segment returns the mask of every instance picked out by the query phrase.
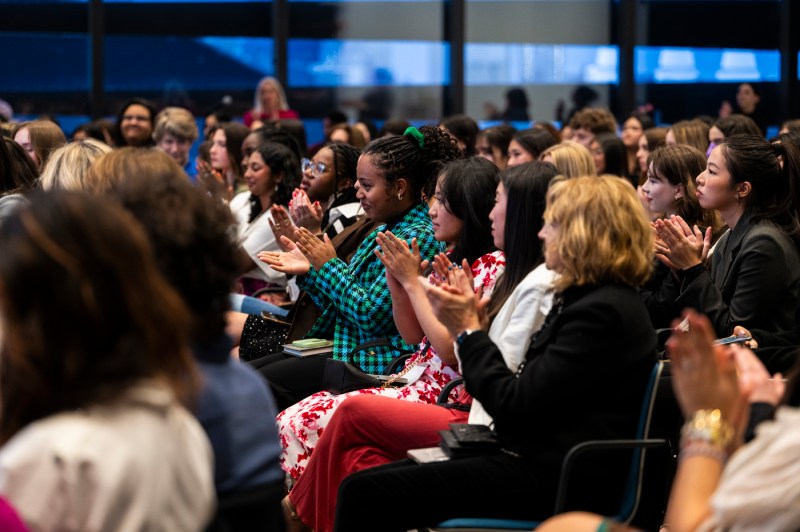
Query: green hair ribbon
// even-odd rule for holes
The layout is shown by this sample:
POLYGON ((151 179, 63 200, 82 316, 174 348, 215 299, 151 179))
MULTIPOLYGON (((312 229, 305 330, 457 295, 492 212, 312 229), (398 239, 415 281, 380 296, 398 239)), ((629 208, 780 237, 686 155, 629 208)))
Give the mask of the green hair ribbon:
POLYGON ((418 143, 421 150, 424 146, 424 135, 415 127, 411 126, 404 131, 403 136, 409 136, 414 138, 418 143))

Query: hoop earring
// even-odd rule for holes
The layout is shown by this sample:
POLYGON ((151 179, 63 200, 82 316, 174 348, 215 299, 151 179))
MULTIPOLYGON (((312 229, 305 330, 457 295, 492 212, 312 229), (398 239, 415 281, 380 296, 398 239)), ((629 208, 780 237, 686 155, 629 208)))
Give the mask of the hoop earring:
POLYGON ((402 201, 403 195, 402 197, 402 193, 399 193, 397 197, 399 201, 402 201))

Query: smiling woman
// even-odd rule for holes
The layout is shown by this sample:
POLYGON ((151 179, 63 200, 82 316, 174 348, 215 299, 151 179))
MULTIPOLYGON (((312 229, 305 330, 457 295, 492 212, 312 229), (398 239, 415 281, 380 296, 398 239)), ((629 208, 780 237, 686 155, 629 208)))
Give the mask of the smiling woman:
MULTIPOLYGON (((391 359, 402 352, 411 352, 415 349, 399 334, 392 315, 392 299, 387 284, 386 270, 374 252, 378 232, 390 231, 399 239, 408 242, 415 238, 419 249, 417 256, 422 260, 430 260, 441 248, 435 240, 427 206, 421 200, 422 188, 434 184, 443 164, 461 156, 454 140, 435 127, 423 127, 420 131, 410 127, 405 135, 379 139, 368 145, 357 166, 357 196, 366 214, 381 225, 362 241, 349 263, 337 258, 335 250, 328 239, 320 240, 304 229, 296 230, 296 243, 289 252, 261 254, 260 258, 280 272, 298 275, 298 285, 308 293, 323 312, 306 337, 334 338, 333 358, 343 360, 359 344, 378 339, 386 339, 385 345, 358 352, 351 359, 368 373, 380 373, 391 359)), ((280 407, 285 408, 321 389, 323 366, 316 357, 296 358, 277 354, 267 357, 261 370, 272 386, 280 407)))
POLYGON ((149 147, 154 144, 152 136, 156 111, 155 105, 147 100, 140 98, 135 98, 130 100, 122 107, 117 119, 116 142, 117 146, 149 147))
POLYGON ((248 190, 237 195, 230 202, 231 209, 238 223, 238 232, 240 243, 252 261, 252 268, 243 275, 245 282, 245 292, 252 292, 256 287, 263 288, 267 284, 285 286, 286 282, 285 275, 268 267, 256 258, 256 254, 263 251, 276 251, 280 249, 269 222, 271 218, 270 207, 274 204, 285 205, 288 201, 292 190, 299 180, 299 165, 290 149, 278 143, 268 142, 258 146, 248 157, 244 175, 248 190), (251 279, 260 281, 251 285, 251 279))

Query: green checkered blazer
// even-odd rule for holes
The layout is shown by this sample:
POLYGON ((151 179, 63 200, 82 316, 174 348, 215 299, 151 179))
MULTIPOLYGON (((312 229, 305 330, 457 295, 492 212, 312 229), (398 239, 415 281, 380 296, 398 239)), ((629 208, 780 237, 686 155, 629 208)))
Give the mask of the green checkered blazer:
MULTIPOLYGON (((375 347, 356 353, 352 360, 368 373, 380 373, 391 359, 403 352, 413 352, 416 347, 405 343, 398 332, 393 319, 391 297, 387 284, 383 265, 374 254, 376 234, 387 229, 386 225, 381 225, 368 235, 354 254, 349 265, 336 257, 328 261, 318 270, 312 267, 307 275, 298 278, 299 286, 308 293, 323 312, 306 336, 321 338, 334 338, 333 358, 342 360, 358 345, 374 339, 389 338, 390 346, 375 347)), ((431 260, 436 253, 444 250, 444 244, 436 241, 426 205, 420 204, 413 208, 393 227, 389 228, 397 237, 410 242, 413 237, 417 238, 422 259, 431 260)))

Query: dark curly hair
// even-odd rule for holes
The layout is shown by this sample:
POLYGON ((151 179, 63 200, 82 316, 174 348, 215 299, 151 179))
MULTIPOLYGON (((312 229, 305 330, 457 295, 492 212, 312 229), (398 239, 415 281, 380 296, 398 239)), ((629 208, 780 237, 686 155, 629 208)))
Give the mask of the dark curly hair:
POLYGON ((219 338, 225 332, 225 313, 229 306, 228 298, 234 284, 237 272, 237 247, 229 230, 234 221, 229 209, 221 202, 215 200, 194 187, 178 172, 172 175, 140 174, 136 178, 116 181, 107 192, 111 199, 116 200, 141 223, 155 252, 156 262, 162 273, 177 291, 192 312, 191 341, 204 347, 219 338))
MULTIPOLYGON (((266 142, 258 146, 254 152, 260 155, 273 174, 283 176, 280 181, 272 198, 272 203, 278 205, 285 205, 291 197, 291 193, 300 181, 300 167, 299 163, 290 149, 284 145, 274 142, 266 142)), ((252 194, 249 199, 251 208, 248 221, 252 222, 264 210, 258 197, 252 194)))
POLYGON ((444 164, 463 157, 454 139, 435 126, 423 126, 419 130, 425 137, 421 148, 417 139, 410 135, 405 135, 380 138, 370 143, 363 151, 363 155, 370 155, 374 166, 383 172, 387 185, 391 186, 397 179, 402 178, 408 182, 411 193, 419 197, 423 192, 429 197, 433 195, 437 178, 444 164))

